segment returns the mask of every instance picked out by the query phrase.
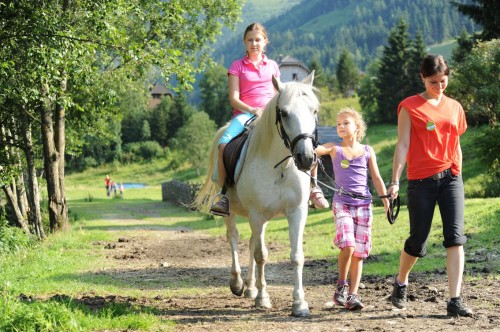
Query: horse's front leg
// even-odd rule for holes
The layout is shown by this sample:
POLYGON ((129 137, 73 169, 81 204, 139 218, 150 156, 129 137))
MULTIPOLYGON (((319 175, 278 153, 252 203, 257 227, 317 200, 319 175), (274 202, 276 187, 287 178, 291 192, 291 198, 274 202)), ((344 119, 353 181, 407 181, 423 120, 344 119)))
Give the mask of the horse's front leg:
POLYGON ((252 233, 250 243, 250 249, 253 250, 257 273, 256 283, 257 291, 257 295, 255 299, 255 304, 256 308, 265 309, 273 308, 272 307, 267 290, 267 284, 265 278, 265 267, 268 257, 268 252, 264 240, 267 221, 260 218, 250 216, 249 219, 252 233))
POLYGON ((241 268, 239 263, 238 252, 238 242, 239 236, 238 231, 236 227, 236 217, 233 213, 229 216, 223 218, 226 227, 226 231, 227 239, 230 244, 231 250, 232 264, 231 269, 230 288, 233 294, 240 296, 242 295, 244 289, 244 285, 241 276, 241 268))
POLYGON ((310 315, 308 304, 305 300, 305 296, 302 281, 302 275, 304 262, 303 243, 303 235, 307 217, 307 206, 304 208, 297 208, 296 210, 292 211, 287 214, 289 226, 289 236, 291 248, 291 252, 290 256, 292 265, 294 270, 294 290, 293 294, 294 302, 292 308, 292 315, 298 317, 305 317, 310 315))

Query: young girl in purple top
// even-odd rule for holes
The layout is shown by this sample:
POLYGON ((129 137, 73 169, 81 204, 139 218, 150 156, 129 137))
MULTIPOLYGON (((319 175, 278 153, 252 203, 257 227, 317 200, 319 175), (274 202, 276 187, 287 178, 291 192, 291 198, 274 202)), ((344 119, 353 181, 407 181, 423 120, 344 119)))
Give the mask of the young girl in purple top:
MULTIPOLYGON (((245 123, 252 118, 256 116, 260 116, 266 105, 276 92, 272 83, 272 75, 279 79, 280 73, 278 64, 265 55, 265 48, 269 41, 267 35, 265 28, 259 23, 252 23, 246 29, 243 37, 243 41, 246 49, 246 53, 244 57, 233 62, 228 71, 229 99, 230 103, 233 108, 233 116, 229 126, 223 134, 218 143, 219 145, 218 166, 217 166, 219 185, 223 188, 226 176, 226 172, 222 159, 225 147, 229 141, 243 131, 245 123)), ((221 193, 217 202, 212 206, 210 211, 215 215, 226 216, 230 214, 230 209, 228 197, 221 193)))
MULTIPOLYGON (((371 199, 357 199, 335 192, 332 205, 336 230, 334 243, 340 250, 338 258, 339 277, 333 299, 335 304, 343 306, 351 310, 358 310, 364 307, 357 293, 362 273, 363 259, 368 257, 371 247, 372 210, 371 199), (350 284, 347 278, 350 273, 350 284)), ((376 160, 376 156, 372 147, 359 143, 365 136, 366 126, 360 113, 351 108, 342 108, 337 116, 337 132, 342 141, 339 146, 334 143, 327 143, 316 148, 317 155, 330 155, 332 161, 336 184, 350 193, 371 197, 368 185, 368 171, 379 195, 386 195, 386 188, 380 174, 376 160)), ((383 199, 385 211, 389 208, 389 199, 383 199)))

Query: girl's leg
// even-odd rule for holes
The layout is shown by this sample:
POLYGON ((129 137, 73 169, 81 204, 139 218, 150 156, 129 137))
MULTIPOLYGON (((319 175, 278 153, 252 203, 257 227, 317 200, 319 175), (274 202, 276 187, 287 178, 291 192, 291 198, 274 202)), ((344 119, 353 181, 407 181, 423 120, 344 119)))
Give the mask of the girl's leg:
POLYGON ((357 294, 361 278, 363 266, 363 258, 353 256, 351 260, 349 272, 350 272, 350 278, 349 293, 352 294, 357 294))
POLYGON ((354 253, 354 247, 346 247, 342 249, 341 248, 338 258, 339 280, 344 281, 348 280, 347 279, 349 270, 350 270, 352 254, 354 253))
POLYGON ((223 161, 223 155, 226 144, 220 144, 219 146, 218 161, 217 165, 218 177, 218 182, 221 188, 225 185, 224 184, 226 176, 226 172, 223 161))

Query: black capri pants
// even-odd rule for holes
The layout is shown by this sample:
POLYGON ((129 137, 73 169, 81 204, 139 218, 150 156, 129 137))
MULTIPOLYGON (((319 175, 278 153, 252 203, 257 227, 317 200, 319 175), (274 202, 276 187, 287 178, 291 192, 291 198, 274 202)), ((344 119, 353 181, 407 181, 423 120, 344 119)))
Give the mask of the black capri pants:
POLYGON ((423 257, 427 254, 426 245, 429 236, 436 203, 439 207, 441 217, 443 226, 443 246, 447 248, 455 246, 463 245, 467 242, 467 238, 464 234, 464 192, 463 181, 461 175, 455 176, 449 171, 449 174, 438 180, 430 178, 419 180, 409 180, 407 188, 407 202, 409 214, 410 226, 410 237, 405 241, 404 251, 408 254, 415 257, 423 257))

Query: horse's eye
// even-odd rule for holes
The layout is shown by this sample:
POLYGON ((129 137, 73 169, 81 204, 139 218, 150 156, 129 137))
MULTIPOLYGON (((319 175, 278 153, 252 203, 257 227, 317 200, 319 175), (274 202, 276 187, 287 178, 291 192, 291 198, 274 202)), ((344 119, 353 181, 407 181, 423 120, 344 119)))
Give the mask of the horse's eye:
POLYGON ((280 113, 281 117, 286 117, 288 116, 288 112, 282 109, 280 109, 280 113))

